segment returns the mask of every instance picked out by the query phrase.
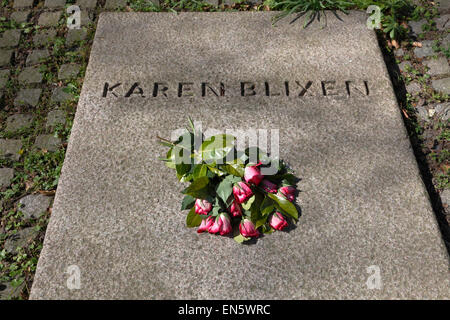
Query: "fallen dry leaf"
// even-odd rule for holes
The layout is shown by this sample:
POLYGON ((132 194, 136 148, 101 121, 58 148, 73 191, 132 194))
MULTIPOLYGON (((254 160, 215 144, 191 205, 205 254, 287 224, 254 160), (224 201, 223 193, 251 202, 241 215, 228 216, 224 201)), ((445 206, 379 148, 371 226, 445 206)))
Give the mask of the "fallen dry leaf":
POLYGON ((54 195, 56 191, 54 190, 48 190, 50 191, 44 190, 39 190, 38 192, 43 195, 50 196, 50 195, 54 195))
POLYGON ((418 41, 414 42, 413 41, 412 46, 421 48, 422 47, 422 43, 420 42, 416 42, 418 41))
POLYGON ((396 40, 392 40, 391 42, 392 46, 396 48, 397 49, 400 47, 397 41, 396 40))

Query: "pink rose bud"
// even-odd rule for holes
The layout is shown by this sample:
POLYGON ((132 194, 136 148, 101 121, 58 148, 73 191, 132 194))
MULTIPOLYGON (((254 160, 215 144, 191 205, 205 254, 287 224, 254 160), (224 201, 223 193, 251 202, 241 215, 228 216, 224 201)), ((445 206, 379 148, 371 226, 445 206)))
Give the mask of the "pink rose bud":
POLYGON ((288 224, 286 220, 281 213, 277 212, 275 212, 272 216, 269 221, 269 225, 273 228, 277 230, 281 230, 285 228, 288 224))
POLYGON ((255 226, 251 220, 245 218, 245 219, 242 220, 239 226, 239 228, 240 232, 243 237, 255 237, 259 236, 259 233, 255 226))
POLYGON ((254 185, 259 185, 263 178, 263 175, 261 175, 260 170, 257 166, 249 166, 245 168, 244 174, 244 178, 246 182, 256 184, 254 185))
POLYGON ((218 217, 214 218, 213 219, 213 224, 209 227, 208 231, 210 232, 208 233, 215 233, 219 232, 220 228, 220 224, 218 223, 220 223, 218 217))
POLYGON ((210 216, 211 217, 205 218, 207 219, 202 219, 202 221, 197 231, 199 233, 201 233, 205 231, 208 231, 211 226, 212 226, 214 222, 214 218, 210 216))
POLYGON ((232 204, 231 205, 228 210, 232 216, 233 217, 237 217, 242 216, 242 211, 240 205, 237 201, 238 200, 233 200, 232 204))
POLYGON ((296 189, 294 187, 290 186, 283 186, 285 187, 281 187, 279 190, 286 198, 288 201, 293 202, 295 199, 295 193, 296 189))
POLYGON ((206 215, 210 212, 212 208, 212 204, 207 201, 208 200, 196 199, 195 204, 195 213, 199 214, 200 215, 206 215))
POLYGON ((211 233, 220 233, 220 235, 225 235, 231 232, 232 230, 230 219, 227 213, 221 213, 214 221, 214 222, 210 227, 208 231, 211 233))
POLYGON ((233 193, 235 197, 235 198, 238 202, 239 203, 243 203, 253 195, 253 193, 251 189, 247 183, 240 181, 242 182, 238 182, 238 184, 233 187, 233 193))
POLYGON ((277 193, 277 185, 266 179, 263 179, 261 182, 261 186, 263 189, 264 190, 269 193, 277 193))

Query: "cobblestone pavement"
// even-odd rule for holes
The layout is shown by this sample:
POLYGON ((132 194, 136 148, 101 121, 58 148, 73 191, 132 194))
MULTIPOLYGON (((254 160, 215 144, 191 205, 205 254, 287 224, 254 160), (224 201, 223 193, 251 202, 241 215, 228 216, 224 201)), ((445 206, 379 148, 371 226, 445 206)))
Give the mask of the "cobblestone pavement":
MULTIPOLYGON (((169 0, 160 3, 156 0, 16 0, 12 1, 0 0, 0 299, 27 298, 47 225, 71 127, 88 60, 96 23, 101 11, 168 11, 172 6, 169 0), (75 4, 81 9, 81 29, 68 29, 67 22, 73 23, 72 11, 66 9, 75 4)), ((447 206, 450 202, 448 166, 449 154, 448 150, 450 107, 449 33, 450 26, 449 1, 442 1, 441 13, 433 17, 409 23, 410 40, 400 44, 397 50, 386 53, 388 65, 391 57, 390 67, 402 111, 413 140, 419 146, 415 153, 425 166, 422 171, 433 184, 428 186, 435 210, 441 210, 445 216, 447 206)), ((208 0, 204 10, 226 9, 233 4, 232 0, 208 0)), ((252 9, 261 10, 268 8, 256 2, 247 1, 245 5, 238 5, 237 9, 246 10, 252 9)))

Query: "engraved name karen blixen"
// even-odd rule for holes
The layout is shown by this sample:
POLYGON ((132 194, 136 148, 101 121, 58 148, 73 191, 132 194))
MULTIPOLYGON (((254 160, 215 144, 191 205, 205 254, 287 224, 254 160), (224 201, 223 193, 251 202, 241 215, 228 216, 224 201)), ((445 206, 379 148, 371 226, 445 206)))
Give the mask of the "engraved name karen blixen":
POLYGON ((162 81, 158 82, 105 82, 101 93, 102 97, 122 97, 126 98, 133 97, 151 98, 164 97, 211 97, 240 96, 245 97, 258 96, 266 96, 270 97, 283 96, 292 97, 315 96, 350 96, 354 95, 363 96, 369 96, 370 93, 368 81, 364 80, 350 80, 344 81, 328 80, 316 81, 308 80, 304 81, 293 80, 289 81, 283 81, 275 83, 266 81, 236 81, 232 83, 222 82, 166 82, 162 81))

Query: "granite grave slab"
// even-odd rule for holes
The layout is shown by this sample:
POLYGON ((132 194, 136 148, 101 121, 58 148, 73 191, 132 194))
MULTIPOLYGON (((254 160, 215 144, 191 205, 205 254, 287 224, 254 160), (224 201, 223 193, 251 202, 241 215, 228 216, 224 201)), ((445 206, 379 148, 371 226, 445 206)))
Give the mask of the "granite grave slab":
POLYGON ((375 33, 366 27, 366 13, 356 12, 336 18, 330 12, 326 25, 314 23, 304 30, 302 20, 292 24, 286 19, 273 26, 269 12, 228 12, 220 13, 101 13, 42 252, 39 260, 30 299, 353 299, 450 298, 449 258, 416 163, 375 33), (173 171, 157 159, 167 150, 157 143, 156 136, 170 137, 173 130, 185 127, 187 116, 202 124, 203 129, 279 130, 280 157, 288 162, 301 180, 297 202, 303 211, 297 226, 289 232, 277 232, 248 245, 238 244, 231 238, 201 234, 185 227, 185 213, 180 210, 182 184, 178 182, 173 171), (376 287, 371 282, 377 271, 380 279, 376 287))

